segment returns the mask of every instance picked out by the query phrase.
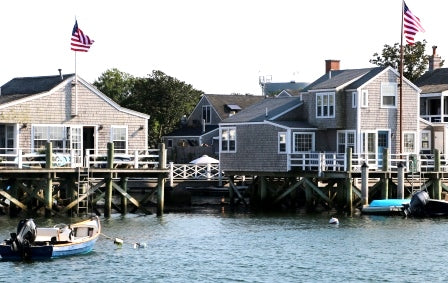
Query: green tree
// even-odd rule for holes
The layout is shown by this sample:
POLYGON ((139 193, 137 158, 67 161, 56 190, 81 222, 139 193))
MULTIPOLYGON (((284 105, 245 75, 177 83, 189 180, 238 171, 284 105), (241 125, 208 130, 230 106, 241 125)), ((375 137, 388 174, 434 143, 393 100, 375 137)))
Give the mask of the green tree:
POLYGON ((154 71, 146 77, 142 78, 135 78, 116 69, 112 69, 105 72, 94 84, 98 89, 124 107, 150 115, 148 135, 149 146, 154 147, 161 141, 161 137, 176 129, 180 124, 180 120, 183 115, 188 115, 194 108, 203 93, 202 91, 194 89, 191 85, 167 75, 161 71, 154 71))
POLYGON ((176 129, 179 125, 180 120, 183 115, 188 115, 193 109, 199 100, 203 92, 195 89, 189 84, 167 75, 161 71, 157 70, 145 78, 140 78, 136 79, 133 90, 132 95, 124 100, 124 106, 148 114, 152 116, 149 122, 149 143, 154 146, 161 141, 161 137, 176 129))
POLYGON ((113 68, 105 71, 93 84, 96 88, 116 102, 120 105, 132 92, 135 78, 128 73, 122 72, 115 68, 113 68))
MULTIPOLYGON (((423 42, 418 41, 413 45, 405 45, 403 55, 404 59, 403 70, 403 75, 408 79, 413 82, 423 74, 427 70, 430 57, 429 55, 425 55, 426 41, 427 40, 423 40, 423 42)), ((381 66, 390 66, 398 70, 399 70, 401 57, 400 50, 400 43, 396 43, 392 46, 385 44, 381 54, 375 52, 369 62, 376 65, 381 66)))

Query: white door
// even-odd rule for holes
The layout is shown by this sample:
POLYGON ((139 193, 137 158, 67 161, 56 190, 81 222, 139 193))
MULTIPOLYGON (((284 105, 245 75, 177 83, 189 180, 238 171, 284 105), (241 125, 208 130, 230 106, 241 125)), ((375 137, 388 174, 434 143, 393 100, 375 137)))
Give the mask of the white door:
POLYGON ((78 126, 72 126, 71 128, 70 126, 70 131, 71 159, 72 167, 82 167, 83 165, 83 159, 82 140, 83 142, 82 135, 82 127, 78 126))

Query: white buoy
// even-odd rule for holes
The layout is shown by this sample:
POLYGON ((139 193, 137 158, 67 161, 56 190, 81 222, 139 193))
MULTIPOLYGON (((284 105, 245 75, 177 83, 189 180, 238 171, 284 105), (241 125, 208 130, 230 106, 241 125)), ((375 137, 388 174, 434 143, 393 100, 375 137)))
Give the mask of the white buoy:
POLYGON ((339 220, 337 218, 333 217, 329 220, 329 224, 337 224, 335 225, 339 224, 339 220))
POLYGON ((139 248, 146 248, 147 244, 146 246, 146 243, 134 243, 134 249, 139 248))
POLYGON ((123 240, 118 238, 115 238, 114 243, 115 244, 119 246, 121 246, 123 244, 123 240))

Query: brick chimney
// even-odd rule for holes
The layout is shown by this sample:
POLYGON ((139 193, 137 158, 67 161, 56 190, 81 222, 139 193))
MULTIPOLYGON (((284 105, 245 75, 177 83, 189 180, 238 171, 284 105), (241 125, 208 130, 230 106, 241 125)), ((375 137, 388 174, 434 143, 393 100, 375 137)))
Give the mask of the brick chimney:
POLYGON ((326 66, 325 74, 326 73, 328 73, 333 70, 339 70, 340 68, 340 60, 336 60, 328 59, 330 60, 325 60, 326 66))
POLYGON ((440 56, 436 54, 436 52, 437 46, 432 46, 433 50, 433 53, 431 57, 430 55, 429 62, 429 71, 432 71, 440 68, 441 58, 440 56))

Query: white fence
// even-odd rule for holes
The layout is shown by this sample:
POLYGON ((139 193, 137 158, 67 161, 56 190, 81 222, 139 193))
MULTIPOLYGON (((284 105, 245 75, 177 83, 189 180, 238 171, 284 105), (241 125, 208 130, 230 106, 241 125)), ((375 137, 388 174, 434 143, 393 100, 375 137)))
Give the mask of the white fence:
MULTIPOLYGON (((72 161, 79 159, 75 154, 75 150, 60 151, 56 150, 52 153, 52 167, 69 167, 73 168, 78 167, 94 167, 103 168, 107 167, 107 157, 108 159, 107 149, 88 149, 81 164, 72 161)), ((46 165, 46 152, 34 152, 30 149, 4 149, 0 148, 0 167, 33 168, 44 168, 46 165)), ((138 149, 134 150, 128 150, 128 153, 115 153, 113 162, 112 163, 113 168, 158 168, 159 164, 159 149, 138 149)))

